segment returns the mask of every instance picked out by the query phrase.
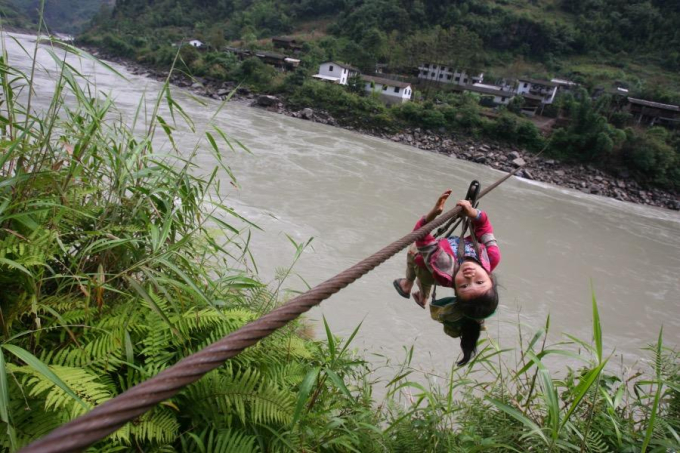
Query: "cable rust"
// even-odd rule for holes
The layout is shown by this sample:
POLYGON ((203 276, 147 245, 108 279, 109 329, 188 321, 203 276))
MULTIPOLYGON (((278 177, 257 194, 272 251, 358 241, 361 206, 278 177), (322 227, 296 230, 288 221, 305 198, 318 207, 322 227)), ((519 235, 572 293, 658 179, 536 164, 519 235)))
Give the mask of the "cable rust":
MULTIPOLYGON (((151 378, 131 388, 83 415, 61 426, 45 436, 22 449, 20 453, 56 453, 79 451, 102 439, 152 408, 157 404, 175 395, 184 387, 196 381, 210 371, 219 367, 227 360, 237 355, 246 348, 253 345, 369 272, 416 241, 423 238, 433 230, 459 215, 462 209, 456 206, 428 224, 385 247, 367 258, 274 310, 201 350, 185 358, 151 378)), ((519 167, 512 172, 500 179, 480 193, 478 200, 523 168, 519 167)))

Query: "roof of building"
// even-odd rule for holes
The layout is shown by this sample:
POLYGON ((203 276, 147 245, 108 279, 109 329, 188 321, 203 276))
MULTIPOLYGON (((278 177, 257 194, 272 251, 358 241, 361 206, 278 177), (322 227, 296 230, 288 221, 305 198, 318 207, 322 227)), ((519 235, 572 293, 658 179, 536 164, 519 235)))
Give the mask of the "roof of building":
POLYGON ((645 100, 637 99, 629 97, 628 100, 631 104, 636 104, 655 108, 667 110, 676 111, 676 112, 680 111, 680 106, 665 104, 645 100))
POLYGON ((475 85, 465 85, 460 88, 464 91, 469 91, 478 93, 491 95, 505 97, 514 97, 515 93, 501 90, 501 87, 494 88, 490 85, 483 86, 475 85))
POLYGON ((312 77, 317 79, 329 81, 336 82, 340 80, 340 78, 336 77, 332 77, 319 74, 316 74, 312 76, 312 77))
POLYGON ((285 56, 285 55, 277 53, 264 51, 258 51, 257 53, 256 51, 256 56, 260 57, 264 57, 276 59, 283 60, 288 57, 285 56))
POLYGON ((410 87, 411 83, 377 77, 365 75, 360 76, 364 81, 377 83, 382 85, 391 86, 402 88, 410 87))
POLYGON ((252 55, 252 51, 248 49, 232 47, 225 47, 222 49, 226 52, 229 52, 234 54, 245 55, 243 56, 252 55))
POLYGON ((557 87, 558 83, 550 81, 537 79, 525 78, 518 78, 519 81, 524 82, 528 82, 532 84, 547 86, 553 87, 557 87))
POLYGON ((575 82, 564 79, 563 79, 554 78, 550 81, 560 86, 564 86, 571 87, 578 86, 579 84, 575 82))
POLYGON ((338 61, 327 61, 321 64, 324 64, 331 63, 343 68, 356 72, 360 72, 359 69, 347 64, 336 62, 338 61))

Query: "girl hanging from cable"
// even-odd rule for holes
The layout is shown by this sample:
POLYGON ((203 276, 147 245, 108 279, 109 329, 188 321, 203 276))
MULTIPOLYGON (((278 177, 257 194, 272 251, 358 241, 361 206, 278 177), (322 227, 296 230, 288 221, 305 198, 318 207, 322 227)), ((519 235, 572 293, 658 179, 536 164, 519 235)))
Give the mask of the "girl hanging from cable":
MULTIPOLYGON (((456 296, 437 300, 434 296, 430 308, 433 319, 443 323, 445 333, 455 338, 459 337, 463 356, 457 365, 465 365, 476 352, 476 347, 481 331, 484 327, 484 319, 495 313, 498 303, 497 281, 492 273, 500 261, 500 252, 493 232, 493 228, 486 213, 474 207, 470 200, 459 200, 456 205, 462 207, 462 215, 467 217, 473 234, 460 240, 465 233, 465 226, 460 237, 436 239, 431 233, 410 247, 407 254, 407 264, 406 277, 394 281, 395 288, 402 297, 409 298, 414 282, 419 289, 413 295, 415 302, 424 309, 432 287, 438 285, 453 288, 456 296)), ((430 222, 443 212, 444 206, 452 191, 448 190, 439 197, 433 209, 415 225, 414 231, 430 222)))

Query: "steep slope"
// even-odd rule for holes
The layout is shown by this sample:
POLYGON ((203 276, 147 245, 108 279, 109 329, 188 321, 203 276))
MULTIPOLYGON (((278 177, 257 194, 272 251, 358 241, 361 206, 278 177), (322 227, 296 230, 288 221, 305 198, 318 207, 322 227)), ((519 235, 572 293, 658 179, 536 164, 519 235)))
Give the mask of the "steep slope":
MULTIPOLYGON (((100 12, 102 6, 109 6, 109 12, 104 14, 110 14, 110 8, 115 2, 115 0, 50 0, 45 2, 44 19, 48 29, 52 32, 73 33, 80 33, 93 17, 100 12)), ((29 18, 32 23, 37 23, 39 15, 41 0, 3 0, 7 5, 18 13, 29 18)))

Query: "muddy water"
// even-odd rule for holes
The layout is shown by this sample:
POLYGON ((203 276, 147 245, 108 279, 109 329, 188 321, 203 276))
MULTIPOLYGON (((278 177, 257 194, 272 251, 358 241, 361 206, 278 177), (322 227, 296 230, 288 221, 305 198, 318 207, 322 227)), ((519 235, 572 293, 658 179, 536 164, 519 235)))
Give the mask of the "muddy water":
MULTIPOLYGON (((265 230, 253 232, 253 249, 262 277, 271 281, 277 268, 286 268, 293 260, 294 250, 286 235, 300 242, 315 238, 300 259, 284 287, 300 290, 322 282, 407 233, 447 187, 461 196, 473 177, 488 185, 503 174, 483 166, 338 129, 269 113, 241 104, 229 105, 213 119, 219 102, 205 99, 201 105, 186 92, 177 89, 173 94, 201 129, 205 129, 211 121, 247 146, 253 153, 224 151, 224 157, 237 176, 241 189, 229 185, 223 172, 223 193, 237 210, 265 230)), ((590 335, 591 286, 599 302, 606 348, 632 362, 642 355, 641 348, 655 339, 663 323, 666 342, 676 346, 680 341, 680 213, 626 203, 514 178, 487 196, 481 204, 492 220, 503 256, 497 272, 501 285, 501 308, 489 322, 489 334, 508 347, 516 343, 518 320, 527 326, 527 331, 539 328, 550 313, 554 340, 564 331, 588 339, 590 335)), ((415 345, 414 364, 426 370, 445 371, 454 363, 459 350, 457 344, 442 334, 440 326, 429 319, 428 313, 396 294, 390 282, 403 274, 405 254, 400 254, 311 312, 310 318, 318 321, 324 315, 336 334, 349 334, 359 323, 363 323, 355 344, 362 348, 397 360, 404 355, 404 346, 415 345)), ((124 68, 113 65, 127 78, 116 77, 104 68, 81 64, 101 93, 112 95, 122 115, 131 117, 143 95, 151 102, 160 88, 159 83, 129 74, 124 68)), ((54 65, 46 52, 40 51, 37 60, 50 71, 37 71, 38 109, 51 92, 54 65)), ((216 164, 204 140, 195 161, 207 174, 216 164)), ((11 61, 27 69, 30 60, 12 41, 6 41, 11 61)), ((191 150, 200 138, 180 127, 180 147, 191 150)), ((25 46, 31 46, 29 37, 18 37, 25 46)))

